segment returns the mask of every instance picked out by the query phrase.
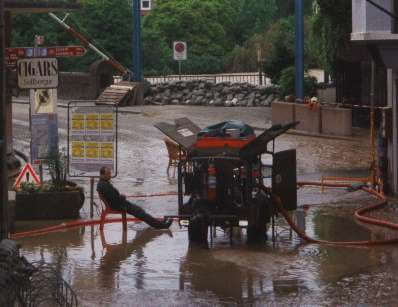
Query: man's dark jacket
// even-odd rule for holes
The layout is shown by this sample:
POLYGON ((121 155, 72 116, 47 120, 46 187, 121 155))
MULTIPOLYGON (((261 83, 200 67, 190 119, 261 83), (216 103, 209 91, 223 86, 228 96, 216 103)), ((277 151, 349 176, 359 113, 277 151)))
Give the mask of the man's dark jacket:
POLYGON ((110 182, 103 179, 100 179, 98 183, 97 184, 97 192, 103 195, 108 202, 112 209, 119 210, 123 208, 123 204, 126 199, 119 192, 110 182))

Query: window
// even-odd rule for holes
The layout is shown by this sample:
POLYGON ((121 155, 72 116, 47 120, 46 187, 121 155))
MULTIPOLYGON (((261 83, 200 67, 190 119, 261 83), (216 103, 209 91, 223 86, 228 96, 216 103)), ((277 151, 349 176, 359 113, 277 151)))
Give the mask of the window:
POLYGON ((153 1, 149 0, 141 0, 141 10, 151 10, 151 2, 153 1))

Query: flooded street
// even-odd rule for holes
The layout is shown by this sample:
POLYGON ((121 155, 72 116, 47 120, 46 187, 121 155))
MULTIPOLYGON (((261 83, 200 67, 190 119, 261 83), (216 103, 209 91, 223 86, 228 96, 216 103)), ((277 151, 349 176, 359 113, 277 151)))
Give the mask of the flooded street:
MULTIPOLYGON (((121 222, 106 224, 102 233, 98 225, 81 227, 17 240, 22 246, 20 253, 30 261, 44 261, 56 264, 65 279, 75 291, 82 306, 227 306, 302 305, 319 306, 352 305, 383 305, 394 306, 398 304, 398 247, 393 245, 350 247, 340 247, 306 243, 291 231, 281 215, 276 221, 276 241, 269 240, 262 246, 247 246, 245 230, 234 231, 232 246, 229 241, 229 234, 218 229, 209 249, 189 245, 187 230, 174 223, 169 231, 149 229, 146 224, 129 222, 127 234, 123 235, 121 222)), ((168 156, 163 140, 164 135, 153 126, 156 122, 164 121, 172 123, 178 117, 188 117, 201 128, 230 119, 239 119, 256 128, 263 128, 271 123, 271 108, 232 108, 169 106, 138 106, 127 108, 131 113, 119 113, 119 155, 118 176, 112 180, 120 192, 129 196, 177 191, 176 176, 166 174, 168 156)), ((349 192, 344 189, 328 189, 323 192, 318 188, 305 187, 298 190, 298 207, 305 205, 305 232, 312 238, 334 241, 376 240, 398 237, 393 231, 360 223, 353 218, 355 209, 374 202, 374 198, 361 191, 349 192)), ((282 135, 275 140, 276 151, 297 148, 297 169, 299 180, 319 181, 322 176, 367 176, 370 163, 369 140, 365 131, 355 129, 355 138, 327 138, 290 134, 282 135)), ((13 104, 14 147, 28 154, 28 110, 25 104, 13 104)), ((177 214, 177 195, 131 199, 156 217, 177 214)), ((36 221, 32 222, 17 222, 17 232, 60 223, 64 221, 36 221)), ((72 179, 85 187, 86 201, 81 213, 83 219, 89 218, 89 180, 72 179)), ((66 145, 66 109, 59 108, 61 147, 66 145)), ((398 211, 393 205, 387 215, 396 215, 398 211)), ((98 218, 99 210, 95 209, 94 216, 98 218)))

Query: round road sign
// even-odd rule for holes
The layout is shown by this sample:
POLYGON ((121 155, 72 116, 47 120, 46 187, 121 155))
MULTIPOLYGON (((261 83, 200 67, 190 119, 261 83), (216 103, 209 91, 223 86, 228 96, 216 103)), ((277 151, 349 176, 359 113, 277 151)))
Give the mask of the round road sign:
POLYGON ((175 45, 175 50, 178 52, 184 52, 185 48, 185 47, 184 43, 180 42, 177 42, 175 45))
POLYGON ((173 56, 174 60, 179 60, 177 61, 186 60, 187 56, 187 49, 186 42, 182 41, 175 41, 173 44, 173 56))

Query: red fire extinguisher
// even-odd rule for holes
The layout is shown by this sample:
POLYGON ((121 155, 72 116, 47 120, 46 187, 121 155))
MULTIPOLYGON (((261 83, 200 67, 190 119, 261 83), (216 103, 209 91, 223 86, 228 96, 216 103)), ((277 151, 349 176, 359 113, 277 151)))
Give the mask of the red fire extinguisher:
POLYGON ((208 196, 207 194, 208 200, 214 201, 215 199, 216 201, 216 169, 214 164, 212 163, 210 163, 208 167, 208 196))

